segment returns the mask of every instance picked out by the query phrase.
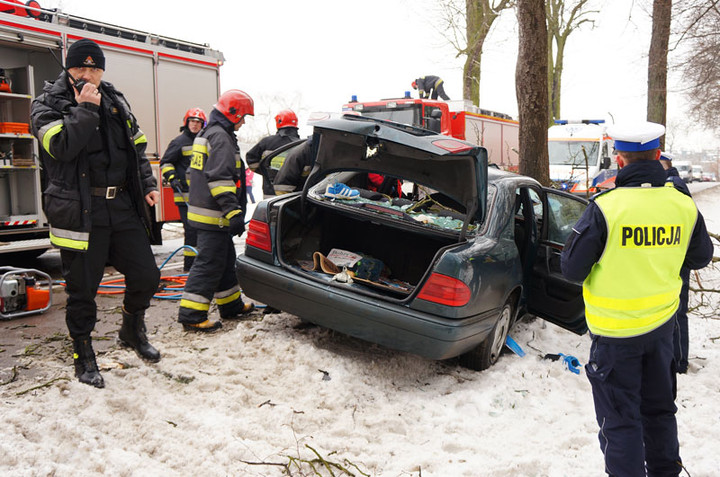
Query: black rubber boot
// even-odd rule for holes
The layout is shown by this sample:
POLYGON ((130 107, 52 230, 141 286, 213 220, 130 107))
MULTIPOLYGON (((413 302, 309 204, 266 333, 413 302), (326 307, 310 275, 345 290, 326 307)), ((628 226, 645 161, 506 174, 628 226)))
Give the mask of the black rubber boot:
POLYGON ((144 312, 140 312, 133 314, 128 313, 123 309, 122 313, 123 317, 123 321, 122 326, 119 332, 119 341, 124 345, 133 348, 140 357, 145 360, 151 362, 158 362, 161 356, 158 350, 149 343, 146 334, 146 327, 144 321, 144 312))
POLYGON ((73 338, 73 345, 74 351, 73 355, 76 377, 78 377, 80 382, 91 385, 98 388, 104 388, 104 380, 99 372, 96 361, 95 356, 90 336, 73 338))

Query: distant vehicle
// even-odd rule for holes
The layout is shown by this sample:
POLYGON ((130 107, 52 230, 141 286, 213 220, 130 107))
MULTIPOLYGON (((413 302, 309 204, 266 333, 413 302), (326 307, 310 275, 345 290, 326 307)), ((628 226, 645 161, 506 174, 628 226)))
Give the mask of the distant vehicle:
POLYGON ((677 170, 681 179, 686 183, 691 183, 693 180, 692 163, 689 161, 673 161, 672 164, 677 170))
POLYGON ((703 171, 702 166, 698 165, 693 165, 692 168, 692 175, 693 181, 702 181, 702 177, 703 171))
POLYGON ((589 119, 575 120, 562 120, 555 120, 555 124, 548 129, 548 146, 550 179, 559 185, 559 189, 581 194, 596 192, 593 182, 602 170, 611 168, 612 163, 611 158, 614 142, 607 134, 604 120, 593 120, 589 119))
POLYGON ((712 182, 716 181, 716 174, 713 172, 703 172, 702 175, 702 181, 705 182, 712 182))
POLYGON ((303 190, 259 202, 249 223, 245 252, 237 257, 237 275, 243 294, 311 322, 373 343, 439 360, 460 356, 460 364, 479 371, 496 363, 509 331, 518 318, 528 313, 580 334, 586 331, 581 284, 565 280, 560 271, 560 253, 574 225, 587 206, 585 198, 542 186, 534 179, 488 166, 485 148, 419 128, 358 116, 348 116, 315 124, 316 162, 303 190), (369 190, 368 174, 379 174, 403 180, 403 197, 386 195, 369 190), (339 187, 349 193, 340 196, 332 194, 339 187))
POLYGON ((517 172, 519 164, 519 123, 507 114, 481 109, 465 101, 447 101, 427 99, 413 99, 407 91, 404 98, 385 99, 370 101, 358 101, 354 95, 352 101, 342 106, 344 112, 353 111, 363 116, 392 121, 423 128, 445 135, 464 140, 483 147, 487 150, 489 162, 495 164, 502 169, 517 172))

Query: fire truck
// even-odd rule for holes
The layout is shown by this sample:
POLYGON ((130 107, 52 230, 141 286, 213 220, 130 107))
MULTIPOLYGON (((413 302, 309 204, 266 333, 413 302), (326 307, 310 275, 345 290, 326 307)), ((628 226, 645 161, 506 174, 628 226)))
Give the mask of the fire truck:
MULTIPOLYGON (((113 83, 128 99, 148 142, 147 152, 159 185, 163 183, 159 168, 159 159, 170 141, 178 135, 184 113, 191 107, 200 107, 209 112, 220 95, 219 69, 225 60, 223 54, 203 44, 198 44, 70 15, 56 9, 43 9, 34 0, 25 4, 15 0, 0 0, 0 262, 4 262, 2 253, 20 253, 24 256, 38 256, 50 247, 49 228, 42 210, 42 197, 37 140, 31 135, 30 112, 32 99, 41 93, 44 82, 56 80, 62 69, 68 47, 80 38, 90 38, 102 47, 108 65, 102 80, 113 83)), ((173 200, 172 188, 162 185, 162 201, 155 209, 155 220, 159 223, 179 220, 179 214, 173 200)))
POLYGON ((416 99, 411 97, 408 91, 404 97, 365 102, 359 102, 354 95, 351 101, 343 106, 343 111, 354 111, 363 115, 424 128, 442 134, 471 142, 486 148, 488 152, 488 161, 503 169, 517 172, 519 161, 518 135, 519 129, 518 122, 508 115, 477 108, 468 101, 446 101, 427 99, 416 99))

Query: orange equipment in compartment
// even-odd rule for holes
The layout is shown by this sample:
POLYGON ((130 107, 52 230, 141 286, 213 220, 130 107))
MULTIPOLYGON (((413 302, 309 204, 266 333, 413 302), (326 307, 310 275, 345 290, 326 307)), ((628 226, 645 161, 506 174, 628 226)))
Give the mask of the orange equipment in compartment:
POLYGON ((0 319, 8 319, 26 315, 44 312, 49 309, 52 303, 52 281, 49 275, 35 269, 26 269, 10 267, 0 267, 0 319))

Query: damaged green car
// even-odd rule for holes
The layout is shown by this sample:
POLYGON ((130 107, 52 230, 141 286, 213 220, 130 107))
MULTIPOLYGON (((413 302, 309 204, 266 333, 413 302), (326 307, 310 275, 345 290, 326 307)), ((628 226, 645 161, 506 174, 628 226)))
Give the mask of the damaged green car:
POLYGON ((567 236, 587 205, 585 200, 557 190, 545 188, 531 178, 488 167, 485 148, 423 129, 370 118, 348 116, 316 123, 312 140, 315 163, 302 191, 276 197, 259 203, 248 226, 245 251, 237 259, 237 277, 246 296, 310 322, 374 343, 437 360, 460 357, 460 363, 475 370, 485 369, 498 361, 509 331, 518 318, 530 313, 582 335, 586 330, 581 284, 565 281, 560 271, 560 255, 567 236))

